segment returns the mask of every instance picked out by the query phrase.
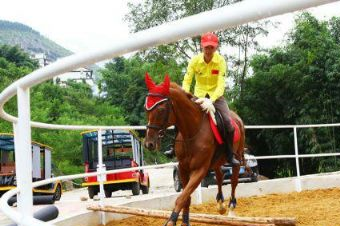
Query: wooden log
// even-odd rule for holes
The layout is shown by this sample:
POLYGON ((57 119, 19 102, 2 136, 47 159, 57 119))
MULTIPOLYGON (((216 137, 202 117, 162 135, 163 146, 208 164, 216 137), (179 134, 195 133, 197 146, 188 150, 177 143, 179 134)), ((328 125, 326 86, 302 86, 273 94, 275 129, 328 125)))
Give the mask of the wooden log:
MULTIPOLYGON (((218 215, 204 214, 194 213, 190 213, 190 221, 194 222, 218 225, 241 226, 295 226, 296 222, 295 218, 291 218, 277 217, 273 218, 269 217, 230 217, 218 215)), ((168 219, 171 213, 170 211, 155 210, 149 209, 145 209, 135 208, 123 206, 102 206, 104 207, 96 206, 89 206, 88 209, 90 210, 108 212, 126 214, 141 216, 168 219)), ((181 216, 179 216, 179 220, 181 220, 181 216)))

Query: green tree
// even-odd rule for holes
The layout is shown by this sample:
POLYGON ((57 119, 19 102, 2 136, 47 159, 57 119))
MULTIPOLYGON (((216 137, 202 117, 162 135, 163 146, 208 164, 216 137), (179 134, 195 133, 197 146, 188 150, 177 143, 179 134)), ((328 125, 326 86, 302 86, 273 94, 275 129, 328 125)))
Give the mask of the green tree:
POLYGON ((100 71, 102 79, 100 82, 104 101, 105 101, 124 110, 125 120, 131 125, 145 125, 145 118, 144 103, 147 92, 144 81, 144 74, 147 72, 156 79, 154 80, 158 82, 162 82, 166 73, 170 76, 172 81, 180 82, 181 69, 173 59, 163 63, 158 61, 152 62, 144 61, 138 54, 128 59, 120 58, 113 59, 110 63, 106 64, 104 69, 100 71))
POLYGON ((31 59, 29 55, 25 52, 21 50, 18 46, 13 46, 4 45, 0 46, 0 56, 13 63, 17 66, 20 67, 26 67, 31 69, 35 69, 38 68, 38 62, 35 60, 31 59))
MULTIPOLYGON (((340 117, 339 107, 340 89, 339 81, 340 75, 340 47, 333 30, 329 28, 334 25, 335 18, 328 22, 319 21, 309 13, 303 13, 296 21, 296 25, 290 34, 290 38, 284 47, 271 49, 268 53, 254 56, 251 63, 254 74, 251 78, 246 79, 243 98, 235 102, 236 107, 243 118, 246 124, 303 124, 334 123, 339 121, 340 117)), ((293 135, 292 130, 260 130, 248 132, 248 143, 255 148, 258 155, 277 154, 293 154, 293 135)), ((299 153, 337 152, 338 128, 309 128, 298 130, 299 144, 299 153)), ((304 169, 301 173, 321 172, 339 166, 335 158, 315 158, 300 160, 304 169)), ((281 161, 266 161, 266 170, 269 176, 273 176, 294 174, 294 171, 289 171, 287 167, 283 167, 276 163, 281 161)), ((288 161, 284 163, 290 165, 290 169, 294 169, 294 161, 288 161)))
MULTIPOLYGON (((32 120, 37 121, 55 124, 70 125, 124 125, 124 120, 122 112, 119 108, 110 106, 109 104, 98 98, 93 96, 92 91, 88 85, 83 83, 78 83, 69 81, 66 88, 47 83, 45 83, 33 88, 31 96, 31 116, 32 120)), ((57 166, 64 173, 78 173, 83 169, 82 165, 82 138, 79 131, 75 131, 34 129, 32 133, 33 138, 49 145, 54 148, 53 156, 57 166)))
MULTIPOLYGON (((146 0, 141 3, 129 3, 129 12, 126 16, 126 19, 129 23, 131 32, 136 32, 156 26, 161 24, 179 19, 232 4, 241 1, 239 0, 182 0, 178 1, 162 0, 146 0)), ((242 93, 244 80, 248 76, 249 58, 249 52, 253 49, 258 47, 257 37, 267 35, 268 20, 263 22, 250 23, 230 29, 217 32, 220 40, 221 53, 232 62, 232 70, 230 70, 230 75, 234 83, 238 88, 239 92, 231 93, 231 98, 239 97, 242 93), (236 48, 239 53, 236 57, 231 57, 226 49, 236 48)), ((177 42, 148 49, 140 54, 147 60, 154 62, 156 61, 165 62, 172 59, 179 63, 182 68, 182 78, 188 61, 193 55, 199 53, 201 50, 199 37, 194 37, 178 41, 177 42)))
MULTIPOLYGON (((32 72, 32 70, 36 69, 38 65, 36 61, 31 59, 27 53, 23 52, 20 48, 16 46, 0 45, 0 89, 1 91, 9 85, 15 81, 23 76, 32 72)), ((16 114, 16 100, 12 98, 5 106, 5 111, 12 114, 16 114)), ((8 132, 13 131, 12 124, 0 119, 0 131, 4 132, 8 132)))
POLYGON ((340 18, 338 17, 333 17, 329 22, 329 28, 332 35, 336 42, 337 43, 339 44, 340 42, 340 18))
MULTIPOLYGON (((123 112, 121 108, 113 106, 106 102, 102 99, 94 96, 90 87, 84 83, 68 82, 66 87, 61 87, 49 81, 30 88, 31 106, 31 120, 46 123, 68 125, 125 125, 123 112)), ((52 153, 54 165, 57 166, 62 173, 78 173, 83 170, 81 145, 82 138, 79 131, 49 130, 44 129, 32 128, 32 139, 50 146, 54 149, 52 153)), ((1 91, 16 80, 30 73, 37 68, 35 60, 31 60, 27 54, 17 47, 0 46, 0 89, 1 91)), ((17 109, 16 98, 12 98, 5 106, 5 111, 13 115, 17 115, 17 109)), ((1 119, 0 122, 0 132, 13 133, 12 124, 1 119)))

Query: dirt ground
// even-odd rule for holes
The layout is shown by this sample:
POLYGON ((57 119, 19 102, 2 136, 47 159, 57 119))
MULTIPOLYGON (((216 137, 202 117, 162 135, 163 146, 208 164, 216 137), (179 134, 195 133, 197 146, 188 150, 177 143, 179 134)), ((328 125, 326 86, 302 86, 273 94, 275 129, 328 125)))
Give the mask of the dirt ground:
MULTIPOLYGON (((237 216, 241 216, 284 217, 296 217, 298 226, 340 226, 340 188, 335 189, 328 189, 322 190, 304 191, 300 193, 276 194, 246 198, 238 198, 238 205, 235 211, 237 216)), ((152 218, 138 217, 131 217, 126 219, 117 221, 113 221, 107 224, 109 226, 124 226, 128 225, 139 226, 160 226, 164 224, 165 220, 161 220, 152 218)), ((203 205, 191 206, 191 212, 217 214, 216 207, 216 203, 208 203, 203 205)), ((208 226, 207 224, 191 223, 191 226, 208 226)))

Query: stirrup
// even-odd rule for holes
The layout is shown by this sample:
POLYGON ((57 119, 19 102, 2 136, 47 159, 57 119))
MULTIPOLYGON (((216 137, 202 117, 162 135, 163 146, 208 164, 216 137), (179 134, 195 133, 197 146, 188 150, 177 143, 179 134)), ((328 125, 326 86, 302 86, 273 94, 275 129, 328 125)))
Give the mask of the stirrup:
POLYGON ((235 158, 234 153, 231 158, 230 156, 228 159, 229 164, 231 164, 231 166, 239 166, 240 165, 240 161, 235 158))
POLYGON ((164 153, 167 157, 171 158, 174 157, 175 154, 174 149, 171 149, 164 152, 164 153))
POLYGON ((232 161, 231 159, 231 164, 234 166, 239 166, 240 165, 240 161, 238 160, 233 156, 232 161))

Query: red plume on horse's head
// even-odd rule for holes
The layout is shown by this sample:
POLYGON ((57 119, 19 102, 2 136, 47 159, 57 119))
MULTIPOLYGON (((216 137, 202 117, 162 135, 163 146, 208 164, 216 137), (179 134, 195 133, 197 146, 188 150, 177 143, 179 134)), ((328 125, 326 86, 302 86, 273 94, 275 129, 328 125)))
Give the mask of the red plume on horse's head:
POLYGON ((147 71, 145 74, 145 82, 147 87, 149 91, 153 89, 156 85, 153 81, 151 77, 149 75, 147 71))
POLYGON ((170 85, 170 79, 168 75, 169 74, 166 74, 164 80, 162 84, 164 88, 164 91, 165 89, 168 93, 169 95, 170 85))
POLYGON ((163 83, 156 85, 152 79, 146 71, 145 76, 145 82, 148 89, 149 93, 155 93, 160 94, 166 96, 168 96, 170 92, 170 79, 168 75, 165 76, 163 83))
POLYGON ((155 84, 152 79, 146 71, 145 76, 145 81, 149 94, 160 94, 157 96, 153 95, 149 95, 147 96, 145 106, 147 110, 150 110, 159 103, 163 101, 169 96, 170 92, 170 79, 168 75, 165 76, 163 83, 162 83, 158 85, 155 84))

